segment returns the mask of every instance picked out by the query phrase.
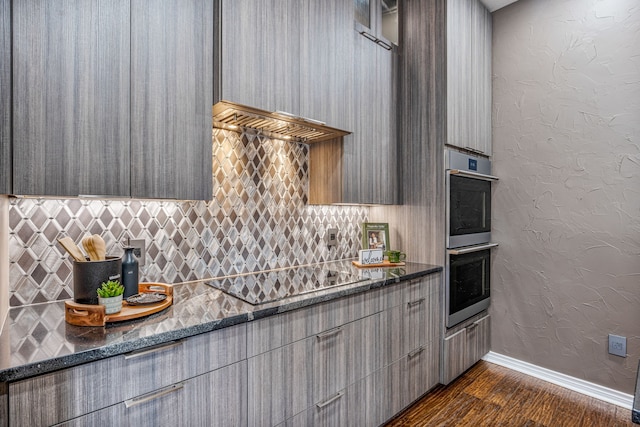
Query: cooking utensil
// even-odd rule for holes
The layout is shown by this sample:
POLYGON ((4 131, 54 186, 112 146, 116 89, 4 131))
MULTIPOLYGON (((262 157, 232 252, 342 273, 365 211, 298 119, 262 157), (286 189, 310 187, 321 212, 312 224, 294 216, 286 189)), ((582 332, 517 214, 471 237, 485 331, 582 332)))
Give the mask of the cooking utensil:
POLYGON ((73 241, 70 237, 67 236, 62 238, 57 239, 60 244, 69 254, 75 261, 81 262, 85 262, 86 258, 80 249, 73 241))
POLYGON ((91 261, 101 261, 105 260, 106 250, 106 246, 104 241, 99 235, 95 234, 84 238, 83 237, 82 244, 89 257, 91 261))
POLYGON ((98 260, 105 260, 106 252, 106 246, 105 242, 102 237, 96 234, 95 234, 91 237, 93 237, 93 247, 98 260))
POLYGON ((93 242, 93 236, 87 236, 82 239, 82 246, 83 246, 91 261, 97 261, 98 259, 95 250, 93 242))

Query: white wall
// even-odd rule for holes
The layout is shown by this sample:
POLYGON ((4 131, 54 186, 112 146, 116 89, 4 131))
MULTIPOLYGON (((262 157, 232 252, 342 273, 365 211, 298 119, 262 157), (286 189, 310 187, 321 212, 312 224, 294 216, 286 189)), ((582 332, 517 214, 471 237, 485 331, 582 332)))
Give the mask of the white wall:
POLYGON ((492 279, 492 350, 544 367, 632 394, 640 352, 640 2, 634 0, 522 0, 493 13, 493 133, 494 173, 502 178, 494 188, 493 207, 494 240, 501 243, 494 256, 492 279), (627 359, 606 354, 608 333, 628 336, 627 359))

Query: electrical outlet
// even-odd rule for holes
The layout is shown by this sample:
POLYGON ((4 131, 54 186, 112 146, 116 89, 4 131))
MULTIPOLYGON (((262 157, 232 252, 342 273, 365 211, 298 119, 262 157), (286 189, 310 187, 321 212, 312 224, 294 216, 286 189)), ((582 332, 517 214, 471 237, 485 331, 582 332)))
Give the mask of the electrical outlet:
POLYGON ((337 238, 338 228, 328 228, 326 234, 326 240, 328 248, 331 248, 337 246, 338 240, 337 238))
POLYGON ((609 354, 620 356, 626 358, 626 337, 609 334, 608 337, 608 344, 609 349, 608 350, 609 354))
POLYGON ((135 248, 133 252, 139 264, 139 268, 145 265, 146 258, 145 243, 146 243, 144 239, 129 239, 129 246, 135 248))

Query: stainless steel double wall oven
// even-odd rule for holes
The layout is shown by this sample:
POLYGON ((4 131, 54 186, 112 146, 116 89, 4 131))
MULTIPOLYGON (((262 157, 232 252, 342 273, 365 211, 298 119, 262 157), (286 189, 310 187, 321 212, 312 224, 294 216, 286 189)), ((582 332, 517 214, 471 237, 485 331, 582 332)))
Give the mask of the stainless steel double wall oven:
POLYGON ((446 326, 451 327, 488 308, 490 303, 490 275, 491 249, 498 244, 491 241, 491 184, 499 179, 491 174, 491 160, 449 149, 445 151, 446 185, 446 246, 446 266, 445 270, 446 288, 446 326))

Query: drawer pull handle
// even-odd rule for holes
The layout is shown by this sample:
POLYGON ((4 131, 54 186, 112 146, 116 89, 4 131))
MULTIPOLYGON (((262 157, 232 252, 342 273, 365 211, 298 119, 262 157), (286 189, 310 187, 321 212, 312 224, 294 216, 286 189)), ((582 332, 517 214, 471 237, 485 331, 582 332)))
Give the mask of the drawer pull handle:
POLYGON ((471 324, 466 327, 466 329, 473 329, 477 327, 482 321, 486 319, 486 316, 475 321, 471 324))
POLYGON ((475 329, 478 325, 478 322, 477 321, 465 327, 466 330, 471 330, 475 329))
POLYGON ((130 360, 147 355, 153 353, 171 349, 182 345, 182 341, 176 341, 169 344, 163 344, 144 349, 137 351, 132 352, 128 354, 125 354, 124 359, 126 360, 130 360))
POLYGON ((180 390, 184 388, 184 383, 178 383, 180 384, 175 384, 157 391, 150 393, 131 399, 127 400, 124 402, 127 409, 150 401, 161 397, 180 390))
POLYGON ((316 336, 318 340, 330 337, 339 333, 343 329, 340 327, 338 327, 322 333, 321 333, 317 335, 316 336))
POLYGON ((422 346, 415 350, 414 350, 407 355, 408 358, 410 359, 415 357, 424 351, 424 346, 422 346))
POLYGON ((319 408, 322 408, 327 406, 328 405, 341 398, 344 394, 343 392, 338 392, 338 393, 324 402, 318 403, 315 405, 319 408))
POLYGON ((413 301, 407 303, 407 308, 410 308, 415 306, 418 305, 422 304, 426 299, 424 297, 417 300, 413 301))

